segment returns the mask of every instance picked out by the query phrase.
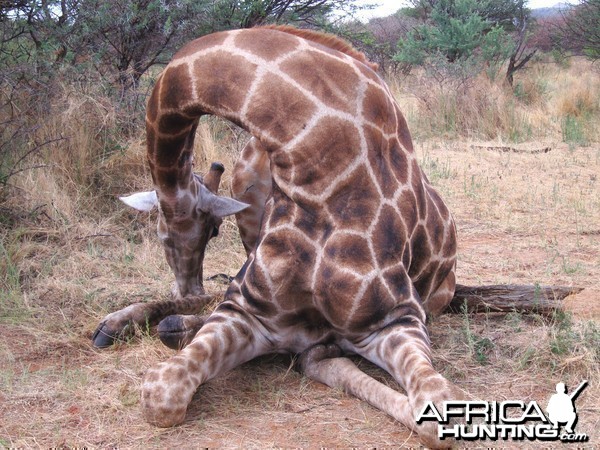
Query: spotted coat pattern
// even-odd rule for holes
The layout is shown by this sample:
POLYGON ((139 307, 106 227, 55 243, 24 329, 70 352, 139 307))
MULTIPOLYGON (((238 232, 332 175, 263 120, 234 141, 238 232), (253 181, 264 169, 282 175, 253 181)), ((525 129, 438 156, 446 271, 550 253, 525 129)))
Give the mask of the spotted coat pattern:
MULTIPOLYGON (((417 164, 407 124, 387 86, 364 58, 322 40, 318 34, 290 29, 259 29, 222 32, 200 38, 184 47, 162 73, 149 100, 146 119, 148 159, 164 220, 164 228, 159 230, 172 266, 188 262, 203 230, 198 229, 198 211, 205 211, 203 184, 195 182, 192 172, 193 137, 200 116, 211 113, 236 123, 254 136, 247 151, 258 159, 246 167, 263 168, 269 161, 270 189, 260 224, 246 228, 255 234, 247 238, 249 258, 231 284, 224 299, 188 345, 176 355, 146 372, 142 387, 142 406, 146 420, 162 427, 181 423, 195 391, 205 381, 261 354, 276 352, 300 353, 305 373, 330 385, 339 385, 385 410, 416 431, 427 445, 439 445, 433 429, 415 424, 414 417, 426 400, 456 399, 463 394, 432 367, 425 314, 440 312, 452 298, 455 284, 456 242, 455 227, 450 213, 417 164), (368 377, 364 378, 343 354, 359 354, 391 373, 408 394, 390 393, 368 377)), ((233 186, 251 196, 251 190, 233 186)), ((255 172, 254 180, 265 180, 255 172)))

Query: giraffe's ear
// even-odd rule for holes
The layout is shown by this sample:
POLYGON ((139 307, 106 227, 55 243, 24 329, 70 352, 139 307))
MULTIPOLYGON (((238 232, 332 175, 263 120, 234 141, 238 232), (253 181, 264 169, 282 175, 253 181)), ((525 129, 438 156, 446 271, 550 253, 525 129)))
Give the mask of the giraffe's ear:
POLYGON ((157 196, 156 191, 150 191, 146 192, 140 192, 127 196, 118 198, 129 206, 134 208, 140 211, 147 212, 151 210, 158 205, 158 200, 157 196))
POLYGON ((221 218, 230 215, 235 214, 245 209, 251 205, 236 200, 231 198, 214 195, 214 197, 210 203, 209 212, 213 215, 221 218))
POLYGON ((220 218, 237 213, 250 206, 249 204, 243 203, 231 198, 217 195, 210 191, 204 184, 200 184, 199 187, 197 208, 204 212, 220 218))

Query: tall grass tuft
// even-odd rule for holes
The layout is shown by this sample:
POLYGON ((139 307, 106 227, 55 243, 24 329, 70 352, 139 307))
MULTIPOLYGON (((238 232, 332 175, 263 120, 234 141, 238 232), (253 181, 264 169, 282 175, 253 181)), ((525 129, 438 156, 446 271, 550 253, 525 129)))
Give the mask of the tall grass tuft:
POLYGON ((579 60, 567 69, 556 71, 553 81, 553 92, 551 96, 551 111, 559 118, 562 140, 570 145, 570 147, 585 146, 600 139, 600 130, 597 125, 600 119, 600 79, 596 67, 590 65, 589 61, 579 60))
POLYGON ((536 139, 558 139, 574 145, 585 145, 600 138, 598 127, 594 125, 600 120, 600 79, 591 63, 579 59, 567 68, 551 61, 539 61, 527 70, 519 72, 512 87, 507 85, 502 79, 491 79, 483 73, 470 78, 456 79, 441 79, 433 77, 423 71, 415 71, 406 77, 390 77, 389 83, 402 108, 406 111, 412 134, 418 139, 438 138, 455 139, 463 138, 489 140, 502 140, 516 143, 536 139))
POLYGON ((490 139, 507 138, 511 141, 523 141, 531 136, 533 127, 524 108, 506 87, 481 75, 467 82, 458 84, 452 83, 442 84, 433 82, 424 75, 407 80, 405 84, 394 83, 396 95, 402 106, 407 96, 413 95, 419 100, 408 116, 411 129, 418 138, 444 137, 454 139, 459 138, 490 139))
POLYGON ((0 322, 13 322, 29 315, 24 303, 20 277, 21 275, 18 263, 18 255, 19 251, 18 247, 11 243, 8 234, 0 234, 0 322))

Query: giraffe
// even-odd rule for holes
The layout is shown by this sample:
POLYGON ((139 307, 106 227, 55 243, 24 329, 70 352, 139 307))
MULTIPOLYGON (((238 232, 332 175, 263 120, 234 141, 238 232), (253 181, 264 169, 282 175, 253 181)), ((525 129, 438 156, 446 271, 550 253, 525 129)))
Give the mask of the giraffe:
MULTIPOLYGON (((146 421, 161 427, 182 423, 192 396, 202 383, 261 354, 278 352, 300 354, 300 366, 308 376, 331 386, 341 387, 380 408, 414 430, 426 445, 443 446, 432 426, 415 423, 415 416, 428 401, 458 400, 467 395, 433 368, 425 314, 439 312, 450 302, 455 288, 456 232, 451 214, 418 166, 407 124, 388 88, 365 58, 333 38, 311 32, 280 27, 228 31, 205 36, 186 45, 163 71, 149 99, 146 118, 148 161, 165 225, 160 240, 180 257, 196 247, 198 230, 189 234, 200 211, 207 212, 220 196, 208 196, 192 175, 191 153, 196 126, 201 115, 212 114, 232 121, 253 135, 253 148, 267 155, 272 181, 255 246, 217 308, 204 322, 191 342, 174 356, 147 371, 142 382, 141 404, 146 421), (345 354, 358 354, 389 372, 406 392, 406 396, 385 386, 361 372, 345 354)), ((177 260, 169 264, 177 272, 177 260)))

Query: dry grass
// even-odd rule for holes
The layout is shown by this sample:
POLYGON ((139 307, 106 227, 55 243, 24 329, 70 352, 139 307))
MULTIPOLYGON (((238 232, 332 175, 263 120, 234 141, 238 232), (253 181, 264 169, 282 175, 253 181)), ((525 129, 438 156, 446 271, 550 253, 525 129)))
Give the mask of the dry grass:
MULTIPOLYGON (((89 97, 73 94, 38 131, 51 136, 60 128, 73 135, 68 142, 46 149, 43 169, 24 172, 13 179, 12 197, 0 207, 0 447, 33 447, 155 448, 174 447, 387 446, 418 445, 418 441, 393 420, 358 400, 310 381, 293 371, 289 357, 265 357, 251 362, 200 387, 183 426, 160 430, 143 422, 139 407, 139 385, 145 369, 173 354, 143 329, 131 341, 100 352, 91 346, 90 337, 99 320, 107 313, 132 302, 167 298, 172 278, 155 235, 155 215, 136 213, 119 204, 115 196, 150 187, 141 136, 130 139, 123 149, 107 150, 97 131, 113 127, 116 112, 89 97)), ((461 139, 434 140, 419 100, 406 95, 401 83, 396 89, 417 138, 416 147, 422 165, 453 211, 458 224, 460 254, 458 277, 462 284, 527 283, 578 285, 586 290, 568 303, 574 313, 552 317, 516 314, 442 315, 430 324, 437 369, 474 395, 487 400, 536 400, 544 407, 558 380, 571 387, 588 378, 591 383, 577 401, 580 420, 576 430, 590 434, 590 445, 599 446, 600 313, 600 150, 598 135, 583 126, 587 146, 565 141, 560 117, 598 117, 598 99, 597 78, 585 71, 577 77, 577 69, 539 66, 522 79, 525 102, 490 82, 478 79, 479 94, 471 100, 482 104, 466 111, 461 124, 492 106, 495 120, 475 125, 461 139), (516 145, 501 116, 510 99, 536 139, 516 145), (504 144, 522 151, 551 147, 548 153, 520 153, 496 151, 504 144), (496 136, 480 130, 499 128, 496 136)), ((221 186, 226 194, 233 164, 246 138, 222 122, 207 119, 199 129, 196 168, 203 173, 214 159, 222 161, 227 169, 221 186)), ((234 222, 227 219, 218 238, 210 242, 204 274, 235 273, 245 259, 234 222)), ((393 387, 396 383, 383 372, 362 360, 361 368, 393 387)), ((222 293, 226 286, 210 280, 205 285, 210 293, 222 293)))
POLYGON ((553 63, 541 61, 518 73, 512 87, 505 84, 502 79, 493 81, 483 74, 473 79, 463 80, 449 78, 435 79, 422 71, 418 71, 405 78, 390 79, 390 84, 403 106, 411 129, 418 138, 446 137, 450 138, 497 139, 518 143, 558 136, 568 143, 580 145, 598 141, 599 137, 597 124, 600 105, 600 79, 596 67, 588 61, 575 58, 569 67, 565 68, 553 63))

